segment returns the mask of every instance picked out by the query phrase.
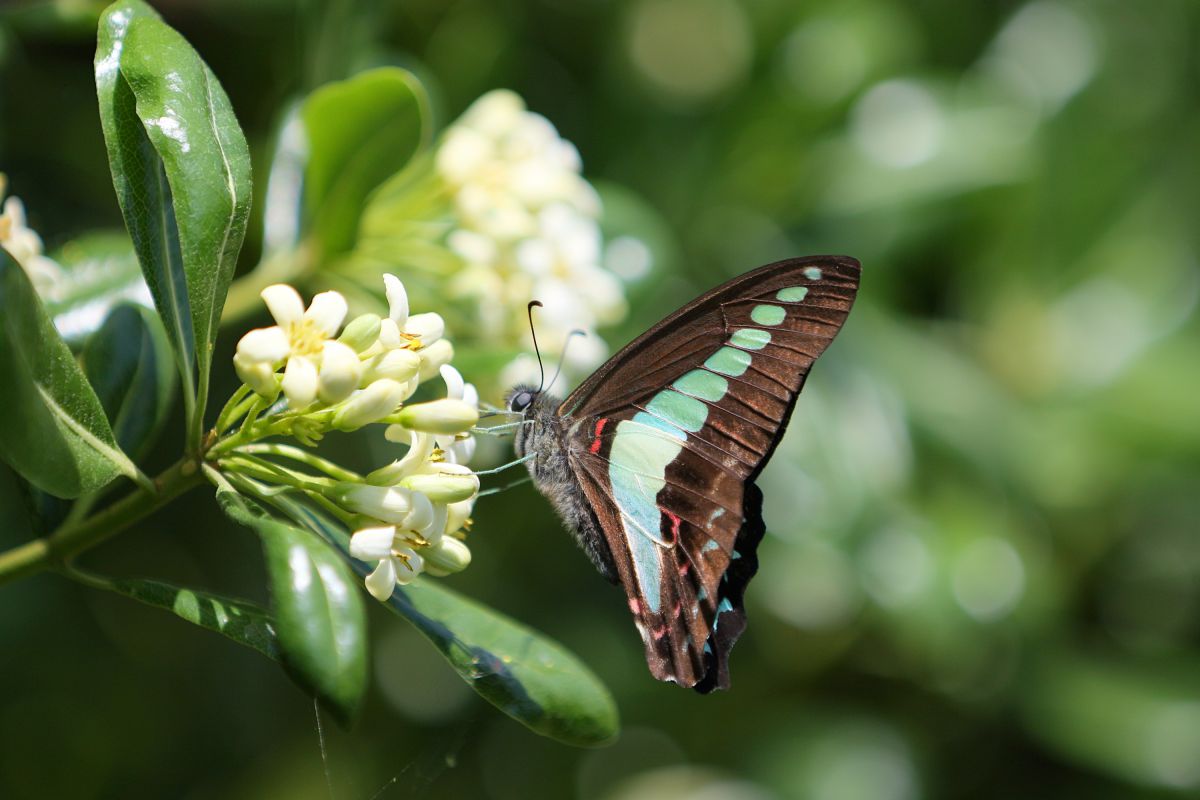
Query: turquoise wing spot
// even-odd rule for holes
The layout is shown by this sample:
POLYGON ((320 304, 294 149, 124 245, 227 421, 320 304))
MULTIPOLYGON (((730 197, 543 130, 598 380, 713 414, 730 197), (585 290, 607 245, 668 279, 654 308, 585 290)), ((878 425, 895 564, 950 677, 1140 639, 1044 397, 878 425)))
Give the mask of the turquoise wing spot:
POLYGON ((809 292, 808 287, 802 286, 788 287, 780 290, 776 295, 776 299, 785 302, 800 302, 804 300, 809 292))
POLYGON ((806 278, 812 281, 818 281, 822 279, 822 269, 815 267, 808 267, 803 270, 803 272, 806 278))
POLYGON ((702 548, 702 552, 706 552, 718 549, 719 545, 716 540, 710 538, 704 545, 702 548))
POLYGON ((755 323, 767 326, 776 326, 783 322, 787 313, 783 307, 769 304, 756 305, 751 312, 751 318, 755 323))
POLYGON ((683 447, 680 440, 651 434, 645 427, 683 434, 650 414, 639 412, 633 419, 619 422, 610 452, 609 478, 614 499, 622 513, 622 524, 633 562, 635 575, 647 608, 652 613, 659 613, 661 606, 660 588, 662 572, 658 546, 651 536, 661 529, 661 513, 656 502, 656 495, 665 485, 665 469, 678 455, 683 447))
POLYGON ((751 360, 750 354, 742 350, 728 346, 723 346, 705 361, 704 366, 711 371, 734 377, 740 376, 746 372, 751 360))
POLYGON ((722 399, 728 390, 728 382, 724 377, 705 370, 697 369, 684 374, 672 384, 676 390, 709 402, 716 402, 722 399))
POLYGON ((771 332, 762 329, 750 328, 736 330, 729 341, 731 345, 744 349, 759 350, 766 346, 771 340, 771 332))
MULTIPOLYGON (((629 423, 631 428, 642 426, 663 434, 677 442, 684 442, 687 437, 684 431, 663 418, 644 412, 638 412, 629 423)), ((655 435, 644 431, 639 431, 644 436, 651 436, 655 435)), ((654 438, 662 438, 660 435, 654 438)))
POLYGON ((668 421, 683 430, 694 433, 700 431, 707 419, 708 409, 704 403, 693 397, 669 389, 657 393, 646 406, 647 411, 668 421))

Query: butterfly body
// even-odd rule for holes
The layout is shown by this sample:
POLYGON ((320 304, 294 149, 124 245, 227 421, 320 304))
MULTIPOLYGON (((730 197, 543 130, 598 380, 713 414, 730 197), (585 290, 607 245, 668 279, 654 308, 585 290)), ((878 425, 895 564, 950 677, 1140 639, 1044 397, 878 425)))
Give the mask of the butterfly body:
POLYGON ((757 269, 715 288, 673 313, 617 353, 561 403, 529 387, 519 387, 509 395, 509 407, 526 418, 515 444, 538 488, 549 498, 600 572, 624 587, 654 676, 705 692, 729 686, 728 653, 746 625, 742 597, 757 568, 757 547, 764 533, 760 493, 754 482, 781 438, 810 366, 841 328, 855 296, 861 267, 851 258, 829 256, 784 261, 757 269))

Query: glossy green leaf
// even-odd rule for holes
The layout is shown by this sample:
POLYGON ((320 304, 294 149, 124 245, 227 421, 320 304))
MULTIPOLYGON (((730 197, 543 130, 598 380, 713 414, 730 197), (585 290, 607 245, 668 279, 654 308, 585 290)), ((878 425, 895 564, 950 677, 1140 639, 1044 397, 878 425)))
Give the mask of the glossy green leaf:
POLYGON ((63 269, 51 292, 41 295, 60 335, 73 347, 80 345, 102 325, 114 307, 125 302, 152 308, 154 302, 143 276, 129 237, 125 231, 115 232, 102 231, 82 235, 65 244, 51 256, 63 269))
POLYGON ((164 609, 189 622, 217 633, 277 661, 281 658, 273 621, 267 611, 249 602, 226 598, 207 592, 175 586, 167 583, 145 579, 123 579, 119 580, 88 581, 149 605, 164 609))
MULTIPOLYGON (((488 702, 537 733, 575 746, 595 746, 608 743, 619 731, 619 718, 615 702, 605 686, 587 666, 560 644, 494 610, 443 587, 436 580, 424 579, 396 589, 386 606, 413 624, 442 654, 459 675, 488 702)), ((284 494, 276 498, 280 507, 300 523, 319 533, 342 551, 360 575, 366 576, 373 566, 349 558, 347 530, 317 510, 284 494)))
MULTIPOLYGON (((124 193, 115 176, 125 162, 112 159, 112 149, 135 147, 134 180, 125 189, 133 194, 121 207, 132 230, 146 225, 130 216, 174 217, 158 225, 154 239, 161 249, 145 272, 151 285, 160 284, 155 294, 171 294, 168 303, 178 309, 179 270, 181 262, 190 319, 196 371, 196 406, 190 425, 191 443, 197 444, 201 429, 212 351, 224 302, 242 243, 250 207, 251 183, 249 150, 228 99, 215 76, 184 38, 141 4, 132 0, 111 6, 102 20, 96 70, 102 105, 113 118, 106 126, 106 139, 129 134, 130 94, 134 102, 132 107, 159 162, 156 166, 143 142, 109 144, 118 196, 124 193)), ((167 321, 168 327, 179 323, 178 315, 167 321)))
POLYGON ((171 191, 164 165, 137 113, 135 96, 125 77, 121 58, 130 24, 137 17, 157 18, 157 13, 138 0, 114 3, 105 11, 99 23, 95 71, 101 123, 117 198, 141 268, 176 353, 186 398, 194 397, 194 342, 187 283, 171 191))
POLYGON ((122 305, 114 309, 98 332, 89 339, 82 355, 84 371, 100 399, 120 448, 136 458, 143 454, 161 427, 169 410, 173 394, 172 359, 169 344, 158 317, 151 311, 140 306, 122 305))
POLYGON ((23 270, 6 252, 0 249, 0 376, 0 410, 0 454, 18 473, 36 487, 66 499, 102 487, 120 473, 146 484, 150 483, 119 448, 99 400, 64 341, 59 336, 23 270))
POLYGON ((429 140, 427 100, 422 86, 410 72, 392 67, 369 70, 345 81, 329 84, 311 93, 300 111, 310 147, 305 180, 305 212, 314 235, 325 253, 337 253, 352 247, 366 198, 377 187, 404 167, 429 140))
POLYGON ((367 638, 365 608, 356 581, 338 554, 323 539, 271 516, 231 489, 218 489, 218 501, 229 516, 257 532, 263 544, 272 597, 277 636, 283 663, 299 684, 323 701, 344 724, 355 718, 367 686, 367 638))

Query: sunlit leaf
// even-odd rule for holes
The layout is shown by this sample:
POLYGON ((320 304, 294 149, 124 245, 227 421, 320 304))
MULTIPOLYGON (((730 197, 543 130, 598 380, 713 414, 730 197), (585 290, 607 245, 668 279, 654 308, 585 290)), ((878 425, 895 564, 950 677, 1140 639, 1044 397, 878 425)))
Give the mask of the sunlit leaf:
POLYGON ((100 488, 121 473, 141 481, 146 480, 119 447, 99 400, 70 351, 57 332, 22 268, 0 249, 0 376, 0 454, 19 474, 35 486, 59 497, 70 498, 100 488))
POLYGON ((51 258, 64 268, 61 275, 55 282, 51 292, 42 294, 42 298, 61 336, 73 347, 81 344, 102 325, 114 307, 123 303, 133 303, 152 308, 154 301, 145 281, 128 235, 123 231, 90 233, 67 242, 51 258))
POLYGON ((249 150, 227 97, 215 76, 184 38, 136 0, 128 0, 110 7, 102 20, 96 72, 113 171, 123 211, 160 309, 170 307, 173 311, 164 314, 168 329, 176 328, 175 340, 183 343, 180 278, 182 272, 190 319, 196 371, 196 406, 189 426, 192 445, 198 443, 207 391, 211 355, 225 298, 244 236, 250 206, 251 184, 249 150), (131 129, 139 123, 143 130, 140 138, 131 129), (129 144, 121 142, 123 135, 133 138, 129 144), (130 174, 117 178, 128 166, 130 174))
POLYGON ((352 246, 366 198, 373 190, 404 167, 429 139, 427 100, 422 86, 409 71, 389 67, 364 72, 347 80, 326 85, 312 93, 302 106, 301 114, 309 145, 304 194, 305 211, 313 232, 321 247, 328 253, 342 252, 352 246))
POLYGON ((275 518, 230 489, 218 489, 218 501, 229 516, 257 532, 263 544, 271 592, 279 648, 284 665, 302 686, 321 699, 342 722, 347 723, 357 715, 367 684, 367 642, 365 610, 356 581, 336 551, 320 538, 275 518))

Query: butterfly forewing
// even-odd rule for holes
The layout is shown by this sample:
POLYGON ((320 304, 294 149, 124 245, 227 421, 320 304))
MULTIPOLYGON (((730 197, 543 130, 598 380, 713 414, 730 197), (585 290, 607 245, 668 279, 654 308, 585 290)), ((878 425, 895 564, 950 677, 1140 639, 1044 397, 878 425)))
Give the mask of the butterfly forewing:
POLYGON ((603 530, 646 645, 647 660, 656 677, 705 690, 728 685, 727 655, 745 623, 741 597, 757 566, 756 549, 763 532, 760 495, 752 483, 777 445, 810 367, 840 329, 854 300, 860 273, 858 262, 845 257, 816 257, 780 262, 755 270, 712 290, 663 320, 617 354, 565 400, 560 409, 567 432, 568 457, 603 530))

